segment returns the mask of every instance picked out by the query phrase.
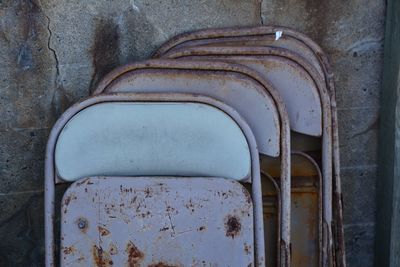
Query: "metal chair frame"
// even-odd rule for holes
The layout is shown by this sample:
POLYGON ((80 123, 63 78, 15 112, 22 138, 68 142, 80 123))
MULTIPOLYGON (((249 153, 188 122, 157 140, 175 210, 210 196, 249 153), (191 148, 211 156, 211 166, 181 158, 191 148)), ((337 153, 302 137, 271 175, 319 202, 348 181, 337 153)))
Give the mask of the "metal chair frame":
MULTIPOLYGON (((135 84, 134 78, 144 74, 148 71, 157 70, 161 72, 164 70, 175 71, 170 79, 175 79, 180 76, 185 76, 187 71, 214 71, 216 74, 221 73, 221 79, 225 77, 226 73, 234 73, 239 74, 254 82, 254 87, 249 89, 257 90, 257 86, 261 88, 264 98, 272 98, 278 112, 281 131, 280 139, 281 145, 281 187, 282 211, 280 219, 281 228, 280 253, 279 259, 283 266, 289 265, 290 251, 290 175, 290 140, 287 115, 286 110, 281 99, 274 88, 256 72, 246 67, 239 65, 227 63, 199 61, 156 60, 155 60, 152 60, 140 63, 129 64, 118 68, 105 76, 93 93, 95 96, 102 93, 119 92, 127 92, 131 91, 138 92, 160 92, 156 90, 162 90, 162 92, 171 92, 162 85, 157 88, 152 87, 148 90, 142 89, 142 83, 135 84), (182 70, 182 74, 178 73, 182 70)), ((221 90, 220 100, 230 105, 243 115, 242 109, 229 101, 229 97, 226 89, 216 88, 209 88, 209 90, 219 93, 218 90, 221 90)), ((203 89, 194 92, 214 97, 218 97, 203 89)), ((186 87, 181 89, 182 92, 192 92, 193 88, 186 87)), ((260 114, 249 114, 255 118, 260 118, 260 114)), ((243 101, 244 107, 252 104, 243 101)), ((253 132, 258 131, 252 127, 253 132)), ((261 125, 265 128, 269 125, 261 125)))
POLYGON ((116 93, 91 97, 74 105, 63 114, 55 124, 50 134, 46 150, 45 171, 45 243, 46 255, 45 260, 46 266, 55 266, 54 252, 55 246, 54 242, 55 190, 55 184, 65 182, 56 175, 54 158, 55 148, 59 135, 66 124, 72 117, 85 108, 101 103, 110 102, 189 102, 206 104, 217 108, 229 115, 235 121, 242 131, 247 140, 250 151, 251 163, 251 174, 252 196, 254 207, 254 212, 255 254, 255 260, 256 266, 264 266, 264 242, 262 212, 262 207, 261 186, 259 164, 258 153, 255 139, 250 128, 235 110, 225 104, 208 97, 183 94, 162 94, 116 93))
MULTIPOLYGON (((258 27, 228 28, 199 30, 194 32, 179 34, 165 43, 153 54, 153 58, 158 58, 169 51, 182 47, 210 45, 222 44, 224 46, 228 45, 241 46, 269 46, 289 49, 301 56, 313 66, 320 75, 321 79, 325 82, 330 98, 331 109, 332 139, 333 147, 332 151, 333 163, 333 213, 331 229, 334 234, 334 241, 335 245, 333 249, 335 265, 339 267, 346 267, 344 236, 343 227, 342 196, 340 176, 340 164, 339 141, 337 111, 336 98, 333 75, 329 61, 326 55, 319 45, 306 35, 287 27, 277 26, 260 26, 258 27)), ((329 259, 324 259, 325 264, 328 264, 329 259)))

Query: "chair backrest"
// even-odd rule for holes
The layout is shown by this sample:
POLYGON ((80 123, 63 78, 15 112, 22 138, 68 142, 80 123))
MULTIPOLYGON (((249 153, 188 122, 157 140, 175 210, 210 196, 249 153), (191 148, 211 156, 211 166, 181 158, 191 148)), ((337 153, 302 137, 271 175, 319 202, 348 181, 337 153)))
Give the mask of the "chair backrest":
POLYGON ((153 55, 153 58, 158 58, 170 51, 184 47, 215 45, 232 46, 268 46, 287 49, 296 52, 308 61, 311 65, 315 67, 318 72, 325 81, 325 77, 330 75, 330 71, 328 61, 321 48, 313 41, 305 35, 286 27, 264 26, 254 27, 211 29, 207 29, 178 35, 162 45, 153 55), (281 36, 276 36, 277 32, 281 32, 281 36))
MULTIPOLYGON (((323 149, 324 183, 317 183, 318 188, 330 188, 331 178, 330 149, 326 151, 326 147, 331 147, 331 124, 329 95, 324 82, 319 78, 319 74, 315 72, 314 68, 294 53, 285 49, 261 47, 210 46, 203 46, 183 47, 171 50, 162 56, 168 58, 186 60, 220 60, 242 64, 256 70, 267 79, 281 95, 287 107, 290 121, 290 126, 293 131, 308 135, 322 137, 322 142, 327 145, 323 149)), ((292 245, 294 249, 292 260, 294 264, 300 263, 304 266, 313 266, 318 263, 319 253, 323 251, 323 247, 319 247, 322 236, 317 230, 322 228, 322 221, 318 216, 318 209, 322 210, 322 206, 317 205, 322 196, 317 194, 313 191, 309 191, 309 186, 301 186, 302 182, 307 185, 308 181, 301 179, 293 179, 294 174, 292 172, 292 199, 298 203, 297 207, 292 207, 293 222, 316 221, 303 231, 301 231, 302 235, 297 234, 299 229, 305 225, 296 223, 291 226, 297 230, 292 237, 292 245), (301 251, 310 251, 308 260, 303 259, 301 251), (297 187, 306 188, 304 192, 296 194, 297 187)), ((326 190, 324 197, 324 203, 331 203, 331 190, 326 190)), ((325 205, 324 211, 328 219, 332 211, 329 205, 325 205)))
POLYGON ((108 102, 90 106, 75 114, 65 125, 58 138, 55 151, 55 161, 57 173, 60 178, 67 181, 74 181, 83 177, 98 175, 113 176, 134 176, 138 175, 155 176, 159 175, 182 176, 200 176, 223 177, 242 181, 249 179, 251 166, 250 152, 245 136, 233 119, 219 109, 203 103, 167 102, 108 102))
POLYGON ((216 60, 232 62, 242 64, 257 71, 274 86, 281 96, 287 108, 290 121, 291 130, 311 136, 322 136, 322 106, 321 102, 329 107, 329 97, 326 91, 325 85, 313 68, 299 56, 289 50, 276 48, 256 47, 234 47, 226 46, 222 47, 214 46, 185 47, 177 48, 163 55, 163 58, 176 59, 199 60, 216 60), (328 103, 323 102, 327 99, 328 103))
POLYGON ((227 104, 237 110, 249 124, 256 138, 259 151, 264 154, 275 157, 280 156, 281 162, 281 178, 280 182, 282 203, 280 255, 281 263, 285 264, 290 257, 290 135, 289 121, 285 106, 280 96, 273 86, 257 72, 245 66, 238 64, 210 61, 191 61, 162 59, 147 61, 142 63, 130 64, 120 67, 105 76, 96 89, 93 94, 116 92, 190 92, 210 96, 227 104))
MULTIPOLYGON (((332 117, 328 120, 332 120, 333 160, 329 159, 329 161, 333 161, 334 178, 331 180, 331 174, 327 173, 332 169, 329 164, 325 164, 324 179, 334 181, 334 187, 333 210, 337 227, 335 227, 336 243, 336 263, 339 266, 345 266, 343 228, 343 221, 341 195, 340 168, 336 105, 334 83, 332 71, 327 57, 319 45, 305 35, 289 28, 278 26, 262 26, 258 27, 253 27, 214 29, 207 29, 179 35, 164 44, 154 53, 153 58, 158 58, 169 51, 173 51, 182 47, 205 46, 267 46, 277 48, 284 48, 292 51, 299 55, 313 67, 322 81, 326 84, 326 89, 329 94, 332 112, 332 117)), ((328 183, 324 188, 324 197, 331 197, 331 187, 328 183)), ((324 203, 324 210, 328 211, 332 210, 331 205, 332 201, 326 200, 324 203)), ((328 147, 325 151, 324 156, 331 158, 331 154, 328 147)), ((327 225, 331 225, 331 215, 325 214, 328 222, 327 225)))
POLYGON ((128 65, 118 68, 103 79, 100 83, 94 94, 116 92, 183 93, 190 93, 199 94, 211 97, 227 104, 239 112, 251 127, 256 138, 259 151, 264 154, 275 157, 279 156, 280 152, 281 117, 278 111, 276 102, 266 88, 249 75, 252 71, 244 67, 226 63, 208 62, 186 62, 174 60, 167 61, 163 60, 128 65))

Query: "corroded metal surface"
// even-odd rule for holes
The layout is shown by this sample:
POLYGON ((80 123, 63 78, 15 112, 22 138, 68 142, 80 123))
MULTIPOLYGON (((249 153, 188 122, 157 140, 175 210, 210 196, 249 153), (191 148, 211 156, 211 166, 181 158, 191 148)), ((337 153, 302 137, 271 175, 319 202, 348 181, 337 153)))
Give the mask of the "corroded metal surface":
POLYGON ((279 245, 280 227, 280 191, 279 186, 276 180, 266 172, 262 170, 262 183, 263 205, 265 245, 266 266, 278 266, 279 258, 273 255, 280 255, 279 251, 280 247, 279 245))
POLYGON ((250 193, 236 181, 218 178, 120 177, 95 177, 81 180, 72 184, 65 194, 62 203, 61 214, 61 266, 162 266, 161 264, 169 266, 254 266, 253 208, 250 193))
MULTIPOLYGON (((269 138, 269 144, 280 143, 281 157, 281 187, 282 211, 280 219, 281 228, 280 251, 280 260, 283 266, 289 264, 290 252, 290 175, 288 171, 290 158, 289 124, 285 107, 278 93, 264 78, 255 71, 242 65, 230 64, 221 62, 203 61, 152 60, 143 63, 129 64, 116 69, 105 77, 94 93, 119 91, 126 92, 132 91, 147 92, 159 91, 164 92, 174 92, 178 89, 183 92, 193 90, 201 94, 210 94, 214 97, 217 95, 220 100, 230 105, 242 114, 248 114, 244 117, 257 135, 257 128, 266 127, 273 131, 276 124, 260 124, 260 119, 264 116, 268 116, 276 108, 279 116, 280 130, 279 142, 269 138), (226 87, 225 83, 230 73, 243 76, 247 79, 235 79, 234 86, 226 87), (265 113, 249 112, 260 100, 264 102, 264 106, 269 110, 265 113), (264 91, 263 97, 253 102, 248 98, 255 89, 258 93, 264 91), (230 92, 235 88, 244 88, 243 97, 238 97, 230 92), (215 84, 209 83, 214 77, 219 77, 221 84, 214 88, 215 84), (163 78, 154 83, 155 71, 163 78), (268 94, 274 102, 274 107, 269 107, 268 94), (244 80, 252 80, 251 84, 243 87, 244 80), (200 73, 207 71, 206 76, 200 76, 200 73), (193 79, 201 84, 193 83, 193 79), (258 86, 263 87, 259 92, 258 86)), ((263 143, 257 143, 262 152, 263 143)))
MULTIPOLYGON (((291 222, 292 266, 319 266, 322 259, 322 192, 321 187, 322 177, 320 169, 314 159, 302 152, 293 152, 292 157, 292 184, 291 192, 292 196, 291 201, 291 222)), ((261 157, 261 170, 264 178, 262 182, 263 186, 264 223, 265 231, 263 233, 273 235, 279 232, 279 225, 276 218, 279 218, 279 200, 277 193, 279 190, 279 171, 276 160, 266 157, 261 157)), ((266 255, 270 255, 276 251, 277 246, 274 240, 270 237, 266 242, 266 255)), ((266 259, 270 266, 276 266, 275 259, 266 259)))
MULTIPOLYGON (((185 102, 202 103, 214 106, 226 113, 238 124, 246 137, 249 147, 252 161, 251 170, 251 190, 254 209, 253 213, 254 229, 254 242, 255 266, 265 266, 263 225, 262 212, 262 203, 260 173, 258 154, 256 142, 249 127, 236 111, 222 103, 213 99, 203 96, 183 94, 146 94, 124 93, 122 94, 111 94, 92 97, 76 104, 66 111, 55 124, 50 134, 46 150, 45 173, 45 235, 46 241, 45 245, 46 253, 46 266, 55 266, 54 253, 54 200, 55 182, 58 181, 55 171, 54 160, 54 152, 57 140, 61 131, 67 122, 76 114, 87 107, 100 103, 109 102, 149 102, 154 101, 185 102)), ((94 250, 94 258, 103 264, 104 257, 100 248, 94 250)), ((85 229, 86 221, 83 217, 78 223, 82 229, 85 229)), ((102 232, 107 233, 107 231, 100 230, 102 232)), ((285 163, 290 164, 289 160, 285 163)), ((284 207, 281 212, 284 213, 284 207)), ((290 157, 285 159, 290 160, 290 157)))
MULTIPOLYGON (((213 45, 229 45, 242 46, 246 45, 255 46, 269 46, 289 49, 300 55, 314 67, 326 84, 330 96, 332 119, 332 131, 333 149, 332 153, 333 159, 333 170, 334 174, 333 185, 333 213, 332 224, 328 222, 326 228, 330 231, 333 229, 335 245, 335 264, 339 267, 346 267, 345 257, 344 234, 343 230, 342 197, 340 173, 339 137, 338 132, 336 99, 333 75, 328 58, 319 45, 307 36, 290 28, 278 26, 260 26, 262 27, 212 29, 202 30, 190 33, 185 33, 177 36, 165 43, 154 53, 153 57, 158 58, 167 52, 181 47, 213 45)), ((329 258, 325 258, 324 263, 326 265, 332 264, 329 258)))
MULTIPOLYGON (((201 46, 197 47, 183 47, 175 49, 162 56, 168 58, 191 60, 220 60, 242 64, 259 72, 265 79, 269 80, 282 97, 288 109, 291 129, 304 134, 322 136, 322 151, 323 183, 317 185, 324 190, 323 197, 323 208, 324 220, 327 225, 331 225, 332 211, 332 194, 331 190, 332 176, 332 160, 330 156, 332 152, 331 114, 330 101, 326 86, 313 67, 301 57, 287 49, 264 47, 201 46)), ((324 242, 320 244, 317 237, 322 235, 315 235, 313 231, 302 231, 303 237, 298 239, 293 232, 292 245, 293 257, 292 263, 296 266, 319 266, 319 252, 323 253, 322 259, 330 259, 332 239, 329 228, 325 228, 324 242), (301 250, 308 247, 301 240, 309 240, 309 244, 316 244, 316 249, 309 249, 310 254, 307 260, 298 260, 301 250)), ((310 204, 310 194, 300 199, 292 188, 292 198, 298 198, 297 206, 310 204)), ((303 218, 298 216, 292 220, 292 225, 296 222, 307 222, 303 218)), ((311 216, 313 215, 303 211, 301 214, 311 216)), ((317 219, 315 226, 317 230, 319 223, 317 219)), ((317 204, 316 209, 321 208, 317 204)))
POLYGON ((184 33, 176 36, 165 43, 152 55, 155 59, 170 51, 183 47, 217 45, 224 46, 228 45, 241 46, 268 46, 281 48, 285 48, 289 50, 294 51, 308 60, 317 70, 322 75, 324 75, 324 67, 320 62, 319 55, 315 53, 323 53, 320 47, 314 43, 311 39, 304 35, 289 28, 276 26, 260 26, 262 27, 240 28, 207 29, 189 33, 184 33), (280 37, 276 36, 276 32, 281 32, 280 37))

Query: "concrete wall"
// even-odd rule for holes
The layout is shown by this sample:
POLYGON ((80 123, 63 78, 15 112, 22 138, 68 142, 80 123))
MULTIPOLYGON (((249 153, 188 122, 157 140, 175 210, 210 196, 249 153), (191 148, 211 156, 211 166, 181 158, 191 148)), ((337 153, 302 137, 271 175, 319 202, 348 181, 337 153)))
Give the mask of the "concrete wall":
POLYGON ((213 0, 191 1, 177 0, 155 1, 133 0, 69 0, 0 0, 0 217, 0 266, 43 266, 43 164, 46 139, 52 125, 64 110, 79 99, 88 95, 102 76, 116 66, 128 62, 147 58, 155 48, 173 36, 184 31, 212 27, 270 24, 289 26, 309 34, 326 50, 332 62, 335 74, 338 99, 344 196, 347 252, 349 266, 372 266, 375 218, 375 196, 378 107, 381 81, 382 53, 385 0, 318 1, 314 0, 213 0))
POLYGON ((376 203, 377 155, 377 138, 379 123, 379 98, 381 86, 383 59, 383 46, 385 15, 385 0, 354 0, 346 1, 342 0, 330 1, 306 0, 302 1, 294 0, 264 0, 262 4, 262 17, 265 24, 278 24, 293 27, 308 34, 321 45, 330 58, 335 76, 338 109, 343 191, 346 250, 348 266, 372 266, 374 259, 374 242, 376 203))

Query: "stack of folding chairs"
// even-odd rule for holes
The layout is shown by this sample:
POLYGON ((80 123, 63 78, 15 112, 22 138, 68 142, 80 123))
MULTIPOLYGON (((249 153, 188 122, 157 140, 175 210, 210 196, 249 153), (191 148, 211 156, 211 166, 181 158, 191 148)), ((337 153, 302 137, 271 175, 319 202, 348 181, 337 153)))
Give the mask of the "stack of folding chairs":
POLYGON ((304 35, 286 27, 264 27, 204 30, 177 36, 162 46, 149 61, 121 66, 104 77, 91 96, 68 109, 56 123, 50 135, 46 152, 46 207, 46 266, 53 266, 59 263, 63 266, 345 266, 336 108, 332 74, 326 57, 319 46, 304 35), (55 210, 55 183, 71 183, 63 197, 60 210, 55 210), (58 226, 61 232, 60 244, 55 244, 55 233, 58 226), (55 216, 61 216, 60 225, 55 225, 55 216))

